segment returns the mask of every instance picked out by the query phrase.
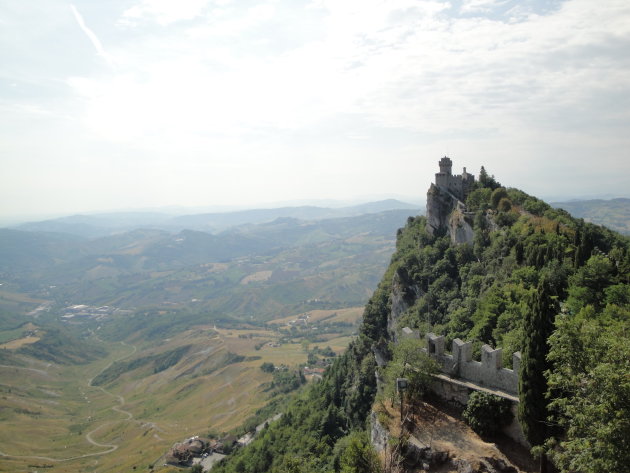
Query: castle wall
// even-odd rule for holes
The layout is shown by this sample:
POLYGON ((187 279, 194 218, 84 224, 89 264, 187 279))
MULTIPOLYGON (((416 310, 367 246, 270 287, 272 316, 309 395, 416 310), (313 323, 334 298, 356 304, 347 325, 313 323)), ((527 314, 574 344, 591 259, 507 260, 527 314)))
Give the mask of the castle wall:
MULTIPOLYGON (((502 368, 502 349, 493 349, 488 344, 482 347, 482 358, 480 362, 472 360, 472 342, 464 342, 458 338, 454 340, 452 346, 452 355, 445 353, 445 338, 429 332, 426 336, 427 345, 423 350, 437 361, 443 373, 457 379, 461 379, 488 389, 502 391, 512 397, 518 397, 518 375, 521 358, 519 352, 513 354, 513 369, 502 368)), ((417 337, 416 332, 406 327, 403 331, 406 337, 417 337)))
POLYGON ((439 172, 441 173, 436 173, 435 178, 435 182, 438 187, 449 188, 450 186, 450 180, 449 178, 453 176, 443 172, 439 172))
POLYGON ((435 178, 435 183, 437 186, 446 190, 452 194, 461 201, 464 202, 474 183, 474 175, 467 173, 465 166, 462 175, 452 175, 452 161, 446 156, 439 161, 440 172, 436 173, 435 178))
POLYGON ((459 175, 453 175, 443 172, 435 173, 435 183, 438 187, 446 190, 455 196, 460 201, 464 202, 474 182, 474 176, 467 174, 465 176, 459 175))
MULTIPOLYGON (((488 345, 482 346, 482 362, 472 361, 472 343, 454 339, 452 346, 452 355, 445 352, 445 338, 429 332, 426 336, 427 345, 422 350, 436 360, 444 374, 436 376, 431 386, 432 390, 442 399, 454 402, 463 406, 467 404, 470 394, 475 391, 482 391, 495 394, 510 400, 513 419, 511 423, 503 429, 503 433, 526 448, 530 448, 517 418, 518 394, 518 375, 521 357, 519 352, 513 354, 513 370, 502 368, 502 349, 493 349, 488 345)), ((403 331, 404 337, 413 338, 419 338, 419 332, 405 327, 403 331)))

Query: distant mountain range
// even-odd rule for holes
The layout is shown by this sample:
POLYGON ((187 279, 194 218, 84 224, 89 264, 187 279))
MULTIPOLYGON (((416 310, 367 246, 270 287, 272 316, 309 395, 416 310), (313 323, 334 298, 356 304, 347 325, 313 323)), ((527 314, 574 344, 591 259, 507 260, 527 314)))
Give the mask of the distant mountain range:
MULTIPOLYGON (((252 211, 246 215, 221 215, 223 222, 275 218, 271 221, 233 226, 215 234, 191 229, 195 224, 201 229, 214 219, 206 215, 188 219, 184 230, 173 232, 158 228, 139 228, 98 237, 78 236, 86 230, 79 217, 23 226, 49 231, 26 231, 22 229, 0 229, 0 282, 18 292, 25 292, 42 299, 122 307, 175 306, 188 307, 194 298, 196 310, 219 311, 224 314, 242 316, 254 313, 263 318, 294 313, 308 309, 356 306, 364 304, 390 258, 397 229, 411 216, 419 215, 420 209, 385 210, 353 216, 305 220, 279 215, 303 212, 295 209, 277 209, 273 211, 252 211)), ((349 213, 387 207, 389 203, 378 203, 342 211, 349 213)), ((112 225, 91 228, 110 229, 123 220, 108 216, 101 219, 112 225)), ((331 209, 309 209, 304 213, 322 216, 331 209)), ((171 230, 182 226, 171 224, 164 226, 171 230)))
POLYGON ((552 206, 566 210, 577 218, 583 218, 585 221, 605 226, 626 235, 630 235, 630 198, 615 198, 617 199, 605 200, 600 199, 580 201, 559 202, 551 203, 552 206))
POLYGON ((177 216, 155 212, 126 212, 89 215, 76 215, 22 224, 12 228, 23 231, 61 233, 90 238, 97 238, 139 229, 153 229, 176 233, 186 229, 211 233, 217 233, 232 227, 249 224, 269 223, 279 218, 290 218, 311 221, 335 218, 351 217, 393 210, 419 210, 417 205, 390 199, 381 201, 339 208, 332 208, 312 206, 287 207, 267 209, 257 209, 216 213, 207 213, 177 216))

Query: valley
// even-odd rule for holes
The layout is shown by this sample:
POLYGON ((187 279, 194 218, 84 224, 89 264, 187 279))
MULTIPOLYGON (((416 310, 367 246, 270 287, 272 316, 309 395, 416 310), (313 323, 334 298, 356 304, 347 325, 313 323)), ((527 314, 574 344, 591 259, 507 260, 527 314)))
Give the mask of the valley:
MULTIPOLYGON (((260 408, 284 395, 270 387, 274 375, 261 371, 260 366, 265 362, 293 370, 306 364, 311 350, 303 342, 307 328, 291 330, 290 320, 281 319, 271 322, 277 329, 273 330, 244 325, 239 328, 221 328, 209 325, 194 327, 158 342, 108 342, 92 337, 90 341, 106 349, 108 356, 88 364, 67 366, 42 362, 30 357, 16 355, 15 360, 24 366, 0 364, 2 384, 2 419, 0 471, 28 471, 29 464, 51 471, 124 471, 135 468, 147 472, 151 463, 156 471, 162 467, 161 458, 173 443, 190 436, 235 432, 260 408), (130 361, 172 352, 183 347, 187 353, 174 365, 156 373, 156 367, 147 361, 102 381, 103 374, 130 361)), ((319 337, 321 348, 328 347, 336 354, 343 353, 350 336, 333 325, 339 321, 357 327, 362 308, 352 308, 339 311, 315 311, 309 318, 314 325, 319 318, 326 334, 319 337)))
POLYGON ((397 226, 408 217, 405 209, 376 214, 314 222, 286 220, 232 229, 228 235, 216 237, 206 233, 187 231, 177 234, 140 230, 93 239, 63 234, 28 233, 0 230, 4 253, 0 263, 0 418, 0 471, 169 471, 164 456, 173 444, 191 436, 241 435, 276 408, 300 384, 298 372, 306 382, 316 382, 333 358, 343 353, 358 329, 365 303, 389 261, 397 226), (223 242, 230 242, 231 251, 216 253, 223 242), (276 367, 263 372, 261 365, 276 367))

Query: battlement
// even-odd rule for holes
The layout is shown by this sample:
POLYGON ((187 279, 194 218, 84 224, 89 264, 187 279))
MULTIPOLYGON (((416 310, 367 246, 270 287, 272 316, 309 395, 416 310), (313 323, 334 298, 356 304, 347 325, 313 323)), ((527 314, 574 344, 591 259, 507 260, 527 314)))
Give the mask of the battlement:
MULTIPOLYGON (((449 376, 471 382, 485 388, 499 390, 514 396, 518 396, 518 376, 521 360, 521 355, 519 351, 512 355, 513 369, 502 368, 502 349, 494 349, 488 345, 483 345, 481 351, 481 362, 472 360, 472 342, 465 342, 457 338, 452 342, 452 354, 445 353, 445 338, 429 332, 426 336, 426 346, 423 350, 438 362, 443 373, 449 376)), ((417 332, 406 327, 403 331, 406 337, 418 338, 417 332)))

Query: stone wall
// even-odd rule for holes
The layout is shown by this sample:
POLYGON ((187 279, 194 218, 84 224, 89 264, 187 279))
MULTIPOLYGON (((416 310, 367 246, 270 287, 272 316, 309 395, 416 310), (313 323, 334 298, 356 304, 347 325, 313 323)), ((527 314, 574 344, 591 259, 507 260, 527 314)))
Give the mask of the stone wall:
POLYGON ((502 368, 502 349, 493 349, 488 345, 483 345, 481 351, 481 362, 472 360, 472 342, 464 342, 458 338, 454 340, 452 346, 452 355, 445 353, 445 337, 429 333, 426 337, 427 343, 426 352, 440 364, 443 373, 456 378, 463 379, 487 388, 503 391, 514 396, 518 396, 518 374, 521 358, 520 351, 513 354, 513 369, 502 368))
MULTIPOLYGON (((519 352, 513 354, 513 369, 502 368, 502 349, 492 349, 488 344, 482 347, 482 358, 480 362, 472 360, 472 342, 464 342, 459 339, 453 341, 451 354, 445 353, 445 338, 429 332, 426 336, 426 348, 422 349, 438 362, 443 374, 435 377, 431 387, 438 396, 447 401, 452 401, 463 406, 467 404, 470 393, 477 390, 497 395, 509 399, 512 404, 513 422, 503 429, 503 433, 518 443, 528 448, 530 447, 517 420, 518 392, 518 374, 521 361, 521 356, 519 352)), ((401 338, 419 338, 419 332, 406 327, 401 330, 401 338)))

